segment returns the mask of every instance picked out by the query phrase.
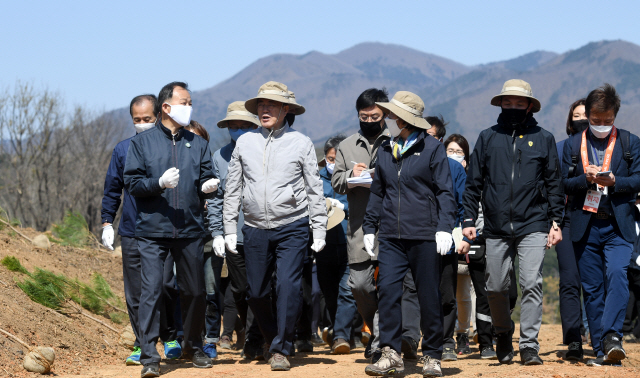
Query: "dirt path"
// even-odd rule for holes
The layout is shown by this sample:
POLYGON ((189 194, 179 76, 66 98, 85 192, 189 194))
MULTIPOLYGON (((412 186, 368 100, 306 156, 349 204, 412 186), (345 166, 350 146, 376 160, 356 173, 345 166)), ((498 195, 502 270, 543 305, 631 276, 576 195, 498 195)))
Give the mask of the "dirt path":
MULTIPOLYGON (((554 378, 583 377, 618 377, 623 378, 640 377, 640 344, 626 344, 625 347, 630 357, 623 362, 623 367, 588 367, 583 363, 566 363, 560 358, 566 347, 561 345, 561 327, 557 325, 546 325, 542 328, 540 340, 542 347, 541 356, 545 365, 534 367, 525 367, 518 363, 502 366, 494 361, 486 361, 479 359, 477 347, 472 349, 473 354, 462 358, 455 362, 443 363, 444 376, 467 377, 550 377, 554 378)), ((291 372, 271 372, 269 366, 262 362, 254 362, 248 363, 241 360, 239 353, 235 351, 222 353, 212 369, 203 370, 192 368, 190 363, 161 364, 162 377, 288 377, 311 378, 356 376, 365 377, 364 369, 366 365, 362 349, 358 349, 352 355, 336 356, 328 354, 328 347, 316 348, 316 352, 304 355, 299 355, 291 359, 292 367, 291 372)), ((60 375, 64 377, 131 377, 138 378, 140 373, 140 367, 128 367, 121 364, 91 369, 84 375, 60 375)), ((421 365, 408 360, 405 364, 406 377, 421 377, 421 365)), ((515 360, 520 361, 517 355, 515 360)))

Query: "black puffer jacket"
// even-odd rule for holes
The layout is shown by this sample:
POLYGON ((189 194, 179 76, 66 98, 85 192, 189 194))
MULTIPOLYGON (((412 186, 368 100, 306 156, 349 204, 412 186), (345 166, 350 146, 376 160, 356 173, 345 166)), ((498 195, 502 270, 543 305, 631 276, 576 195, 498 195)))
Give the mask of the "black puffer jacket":
POLYGON ((539 126, 532 116, 523 127, 513 128, 504 124, 500 115, 497 125, 481 132, 471 157, 463 200, 465 213, 464 227, 473 227, 478 213, 478 204, 482 197, 482 205, 485 219, 484 234, 485 238, 515 238, 535 232, 549 232, 551 221, 555 221, 560 225, 564 202, 560 165, 555 142, 553 135, 539 126))
POLYGON ((208 142, 204 139, 182 128, 180 128, 174 137, 168 129, 159 122, 156 126, 135 136, 131 141, 127 157, 124 173, 125 186, 136 199, 138 211, 135 234, 138 237, 167 238, 198 238, 207 236, 204 225, 204 199, 213 197, 214 193, 205 195, 201 190, 203 183, 214 177, 212 169, 212 160, 208 142), (178 168, 180 176, 178 186, 172 189, 162 189, 159 184, 159 180, 166 170, 174 167, 178 168))

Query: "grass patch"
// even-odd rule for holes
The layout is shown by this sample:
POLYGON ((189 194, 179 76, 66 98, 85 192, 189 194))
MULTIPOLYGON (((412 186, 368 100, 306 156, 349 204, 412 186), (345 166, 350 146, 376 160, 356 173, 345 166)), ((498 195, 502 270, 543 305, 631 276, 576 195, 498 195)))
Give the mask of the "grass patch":
POLYGON ((0 262, 3 266, 4 266, 9 270, 13 272, 19 272, 25 274, 29 274, 29 273, 25 267, 21 265, 21 264, 19 260, 13 256, 5 256, 0 262))
POLYGON ((80 213, 71 211, 69 210, 66 214, 61 224, 52 224, 53 238, 48 238, 52 241, 61 245, 77 247, 83 247, 89 244, 91 239, 91 235, 86 221, 80 213))
POLYGON ((114 323, 119 324, 123 324, 128 318, 127 314, 126 314, 119 312, 110 312, 109 315, 110 318, 114 323))

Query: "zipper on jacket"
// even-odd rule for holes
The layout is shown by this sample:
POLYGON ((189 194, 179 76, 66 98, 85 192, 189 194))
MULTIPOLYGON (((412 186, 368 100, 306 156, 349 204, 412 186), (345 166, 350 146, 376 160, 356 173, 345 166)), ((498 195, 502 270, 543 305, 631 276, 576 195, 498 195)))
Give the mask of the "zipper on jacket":
POLYGON ((512 141, 513 149, 512 162, 511 183, 510 187, 511 191, 510 198, 510 211, 509 220, 512 236, 514 238, 513 215, 513 189, 515 172, 516 158, 516 139, 515 135, 516 131, 514 127, 512 134, 512 141))
MULTIPOLYGON (((173 233, 173 237, 176 238, 177 236, 177 231, 176 227, 178 219, 177 218, 178 210, 177 212, 178 206, 178 186, 176 186, 172 192, 173 192, 174 206, 174 212, 173 233)), ((177 164, 177 151, 175 141, 175 135, 172 135, 173 145, 171 148, 172 149, 172 153, 174 165, 175 168, 178 169, 177 164)))
POLYGON ((271 130, 267 139, 264 150, 263 155, 263 165, 264 183, 265 181, 264 188, 264 197, 263 197, 265 201, 264 206, 265 218, 267 225, 267 229, 270 229, 269 218, 268 213, 267 202, 268 178, 268 162, 267 150, 270 146, 274 132, 274 130, 271 130))

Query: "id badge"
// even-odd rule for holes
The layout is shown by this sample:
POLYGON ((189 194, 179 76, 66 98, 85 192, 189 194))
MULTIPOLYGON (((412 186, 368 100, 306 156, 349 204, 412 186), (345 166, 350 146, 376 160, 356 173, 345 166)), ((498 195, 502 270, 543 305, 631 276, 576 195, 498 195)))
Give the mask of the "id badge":
POLYGON ((590 212, 597 213, 602 194, 602 192, 595 190, 588 190, 587 195, 586 195, 584 204, 583 209, 590 212))

